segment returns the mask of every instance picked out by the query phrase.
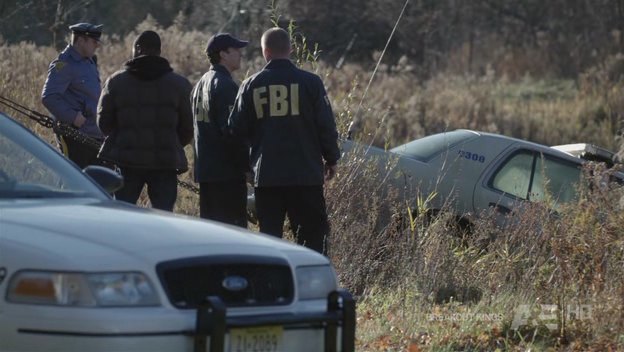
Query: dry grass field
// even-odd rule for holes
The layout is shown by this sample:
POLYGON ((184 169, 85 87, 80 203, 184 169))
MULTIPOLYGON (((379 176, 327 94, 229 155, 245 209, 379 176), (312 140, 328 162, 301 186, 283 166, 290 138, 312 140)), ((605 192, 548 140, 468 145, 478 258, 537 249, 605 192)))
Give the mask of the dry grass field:
MULTIPOLYGON (((624 218, 620 191, 597 187, 584 189, 578 203, 562 210, 558 218, 550 217, 544 209, 536 206, 514 227, 503 232, 486 219, 476 224, 470 239, 456 237, 444 214, 433 221, 420 217, 407 221, 407 206, 396 190, 380 196, 378 191, 383 178, 353 155, 341 160, 338 177, 325 187, 333 232, 330 253, 342 284, 358 296, 357 346, 360 351, 523 351, 527 350, 602 351, 624 350, 624 218), (350 175, 355 167, 365 170, 357 180, 350 175), (490 239, 486 248, 479 240, 490 239)), ((368 92, 364 91, 373 70, 348 63, 339 69, 318 62, 312 67, 323 77, 332 100, 340 131, 344 134, 353 117, 362 121, 359 137, 378 146, 392 146, 419 137, 451 129, 466 128, 499 133, 551 145, 585 141, 620 151, 624 100, 624 86, 620 81, 624 58, 611 57, 573 81, 524 76, 509 78, 505 71, 490 70, 479 76, 439 73, 424 79, 405 63, 380 67, 368 92)), ((39 99, 49 62, 57 55, 54 49, 25 43, 8 45, 0 42, 0 95, 47 114, 39 99)), ((209 33, 184 32, 176 27, 162 28, 147 20, 136 29, 158 29, 163 39, 163 54, 176 70, 194 83, 209 66, 202 50, 209 33)), ((98 55, 102 80, 121 67, 130 56, 133 35, 124 38, 106 37, 98 55)), ((198 196, 180 188, 176 213, 198 215, 198 196)), ((53 144, 52 132, 5 108, 1 108, 53 144)), ((264 65, 258 52, 255 59, 245 60, 238 80, 264 65)), ((181 179, 191 182, 187 172, 181 179)), ((511 58, 506 67, 515 67, 511 58)))

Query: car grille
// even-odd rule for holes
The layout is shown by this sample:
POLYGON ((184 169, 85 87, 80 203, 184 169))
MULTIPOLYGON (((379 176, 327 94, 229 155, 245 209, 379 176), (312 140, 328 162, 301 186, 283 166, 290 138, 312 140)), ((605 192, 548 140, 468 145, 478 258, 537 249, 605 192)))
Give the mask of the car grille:
POLYGON ((159 263, 156 268, 158 275, 171 303, 181 309, 194 309, 209 296, 218 296, 229 307, 267 306, 272 305, 286 305, 292 303, 294 291, 293 277, 289 264, 284 259, 250 256, 211 256, 180 259, 159 263))

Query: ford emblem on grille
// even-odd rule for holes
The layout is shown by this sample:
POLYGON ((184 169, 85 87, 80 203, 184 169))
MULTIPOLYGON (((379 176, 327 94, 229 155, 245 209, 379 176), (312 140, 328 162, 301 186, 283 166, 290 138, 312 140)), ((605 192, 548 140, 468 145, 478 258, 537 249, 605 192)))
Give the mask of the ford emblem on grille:
POLYGON ((227 276, 222 282, 222 286, 226 289, 230 291, 241 291, 247 288, 248 286, 248 282, 246 278, 239 276, 227 276))

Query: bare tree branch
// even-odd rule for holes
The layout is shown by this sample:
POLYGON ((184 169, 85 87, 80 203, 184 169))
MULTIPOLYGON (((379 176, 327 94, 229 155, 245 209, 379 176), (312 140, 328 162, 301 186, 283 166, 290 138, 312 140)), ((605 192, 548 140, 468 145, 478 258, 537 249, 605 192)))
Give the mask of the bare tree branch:
POLYGON ((33 5, 33 1, 29 1, 19 6, 14 10, 12 12, 1 18, 0 19, 0 24, 3 24, 3 22, 10 18, 14 17, 18 12, 24 9, 26 9, 32 6, 33 5))

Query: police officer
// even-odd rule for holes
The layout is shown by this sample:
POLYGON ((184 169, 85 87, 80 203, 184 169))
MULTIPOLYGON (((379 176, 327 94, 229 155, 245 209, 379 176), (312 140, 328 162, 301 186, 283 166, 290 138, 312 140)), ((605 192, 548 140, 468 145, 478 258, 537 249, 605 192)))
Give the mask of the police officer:
MULTIPOLYGON (((47 108, 57 121, 73 126, 86 135, 97 140, 102 140, 103 136, 96 124, 96 111, 101 89, 99 73, 97 69, 95 51, 100 45, 100 38, 102 34, 102 25, 95 25, 87 23, 78 23, 68 27, 72 31, 71 42, 49 66, 47 78, 42 91, 42 103, 47 108)), ((81 168, 96 162, 98 150, 67 137, 63 136, 56 136, 63 153, 81 168)))
POLYGON ((211 37, 208 41, 206 52, 211 64, 209 71, 204 74, 192 91, 192 106, 194 117, 194 148, 195 154, 194 173, 195 181, 200 184, 200 217, 223 222, 247 228, 246 208, 247 192, 245 173, 248 168, 248 148, 233 145, 226 130, 228 118, 236 97, 238 85, 232 78, 231 73, 239 69, 241 62, 241 51, 249 42, 240 40, 227 33, 220 33, 211 37))
POLYGON ((261 232, 281 237, 285 216, 289 216, 291 223, 298 225, 295 233, 298 243, 322 253, 327 253, 326 241, 329 231, 328 221, 323 192, 323 183, 335 175, 337 162, 340 156, 337 140, 338 135, 333 113, 322 80, 317 75, 297 68, 289 59, 291 48, 289 34, 281 28, 271 28, 262 35, 261 44, 264 58, 268 63, 262 70, 244 81, 239 90, 229 124, 233 134, 243 143, 251 144, 251 163, 255 172, 255 186, 256 208, 261 232))

